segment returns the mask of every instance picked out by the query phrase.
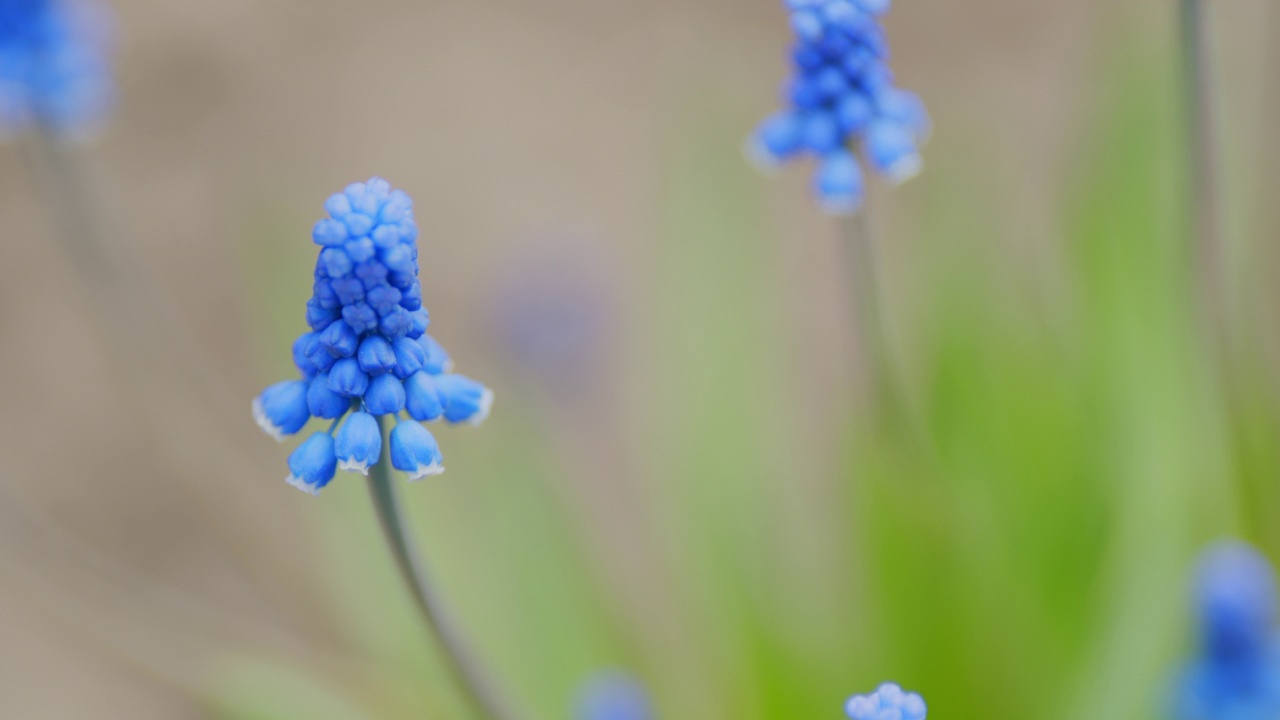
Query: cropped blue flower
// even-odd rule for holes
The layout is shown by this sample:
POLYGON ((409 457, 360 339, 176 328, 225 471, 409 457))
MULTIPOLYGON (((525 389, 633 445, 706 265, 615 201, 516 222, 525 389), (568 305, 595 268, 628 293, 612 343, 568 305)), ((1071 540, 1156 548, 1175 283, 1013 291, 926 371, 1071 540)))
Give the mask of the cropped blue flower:
POLYGON ((851 697, 846 703, 845 710, 850 720, 925 720, 927 709, 924 701, 919 694, 902 691, 901 687, 893 683, 883 683, 875 692, 851 697))
POLYGON ((86 0, 0 0, 0 131, 12 133, 37 125, 56 133, 73 133, 89 129, 105 117, 115 100, 110 58, 109 25, 105 7, 86 0))
POLYGON ((587 682, 578 700, 576 716, 578 720, 653 720, 654 715, 648 695, 644 687, 632 677, 620 672, 601 673, 587 682))
POLYGON ((1199 652, 1178 677, 1170 714, 1176 720, 1271 720, 1280 716, 1280 649, 1275 630, 1277 587, 1275 574, 1268 560, 1252 547, 1240 542, 1223 542, 1211 547, 1202 557, 1195 582, 1194 603, 1198 619, 1199 652))
POLYGON ((405 412, 415 421, 481 422, 489 412, 494 393, 473 379, 451 374, 452 362, 443 347, 426 333, 429 320, 418 275, 417 229, 409 196, 376 178, 349 186, 326 201, 327 216, 312 227, 312 241, 320 247, 313 275, 313 293, 306 305, 305 319, 310 329, 292 344, 292 358, 302 378, 273 385, 253 401, 253 414, 261 428, 279 439, 299 432, 311 417, 333 421, 328 431, 311 436, 290 458, 290 484, 314 493, 331 481, 336 468, 364 473, 379 462, 383 441, 377 418, 390 415, 396 423, 388 442, 393 466, 410 474, 412 479, 444 471, 439 449, 433 435, 416 422, 401 421, 405 412))
POLYGON ((865 191, 861 168, 854 151, 859 151, 867 164, 897 184, 917 174, 923 165, 917 150, 928 136, 930 124, 922 102, 912 93, 896 88, 887 65, 888 47, 878 16, 889 10, 890 0, 784 0, 796 38, 790 57, 794 72, 784 91, 785 108, 762 123, 748 143, 749 154, 760 166, 771 167, 804 154, 814 155, 818 162, 813 188, 825 212, 838 215, 854 213, 863 203, 865 191))

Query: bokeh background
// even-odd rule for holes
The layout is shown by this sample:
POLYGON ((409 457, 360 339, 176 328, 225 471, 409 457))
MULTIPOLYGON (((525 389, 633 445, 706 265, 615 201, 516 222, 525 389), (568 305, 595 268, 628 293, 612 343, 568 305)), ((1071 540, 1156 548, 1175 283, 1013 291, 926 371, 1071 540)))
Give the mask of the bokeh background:
POLYGON ((743 139, 777 103, 789 33, 776 0, 377 0, 359 5, 333 0, 118 1, 120 108, 99 139, 74 151, 113 256, 87 260, 58 234, 59 203, 18 143, 0 150, 0 718, 458 718, 464 716, 384 551, 359 477, 342 476, 316 500, 284 485, 286 452, 252 426, 248 401, 266 384, 290 376, 289 343, 302 329, 314 252, 308 233, 328 193, 377 173, 415 196, 432 327, 466 372, 497 390, 495 413, 484 427, 440 431, 449 472, 404 493, 445 595, 511 695, 536 718, 568 718, 582 683, 601 668, 626 668, 650 687, 662 718, 840 718, 843 698, 891 677, 925 694, 936 718, 1150 718, 1189 635, 1184 598, 1187 566, 1205 540, 1238 534, 1280 552, 1280 257, 1278 250, 1280 8, 1268 0, 1211 3, 1230 279, 1223 346, 1196 325, 1174 1, 902 0, 887 18, 899 82, 924 96, 936 126, 923 175, 902 188, 871 188, 886 368, 867 362, 846 236, 809 201, 803 167, 764 178, 742 160, 743 139))

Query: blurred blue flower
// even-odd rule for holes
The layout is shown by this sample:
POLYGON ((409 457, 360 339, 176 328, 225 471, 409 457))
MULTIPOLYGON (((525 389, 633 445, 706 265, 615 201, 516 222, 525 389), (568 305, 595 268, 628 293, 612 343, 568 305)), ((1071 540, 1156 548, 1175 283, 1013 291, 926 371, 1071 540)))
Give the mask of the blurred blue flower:
POLYGON ((807 152, 819 159, 813 187, 823 208, 831 214, 850 214, 861 206, 865 193, 861 168, 853 152, 859 145, 863 161, 896 184, 911 178, 923 167, 917 148, 928 136, 930 124, 922 102, 912 93, 896 88, 887 65, 888 47, 878 16, 889 9, 890 0, 784 0, 797 39, 791 55, 794 72, 785 92, 785 109, 764 121, 748 143, 749 155, 762 167, 772 167, 807 152))
POLYGON ((103 119, 113 104, 115 92, 110 55, 110 24, 105 7, 87 0, 0 0, 0 132, 12 133, 37 125, 61 135, 88 130, 103 119))
POLYGON ((926 704, 919 694, 902 691, 901 687, 893 683, 883 683, 875 692, 851 697, 846 703, 845 709, 850 720, 924 720, 927 712, 926 704))
POLYGON ((1252 547, 1241 542, 1223 542, 1212 547, 1203 555, 1195 581, 1194 598, 1198 619, 1199 655, 1190 662, 1179 677, 1174 693, 1172 715, 1177 720, 1273 720, 1280 716, 1280 647, 1277 643, 1274 628, 1277 594, 1275 574, 1268 560, 1252 547))
POLYGON ((417 422, 444 418, 447 422, 479 424, 489 413, 494 394, 478 382, 450 372, 452 364, 440 344, 424 332, 429 324, 418 276, 417 229, 409 196, 376 177, 365 183, 354 183, 325 203, 329 217, 316 223, 311 236, 321 248, 315 270, 312 298, 307 303, 306 320, 311 329, 292 344, 292 358, 303 379, 274 384, 253 401, 253 414, 260 427, 279 440, 298 432, 312 416, 334 421, 327 432, 316 433, 291 455, 289 483, 314 494, 331 481, 338 468, 363 473, 379 462, 383 441, 375 417, 390 415, 397 420, 389 441, 393 466, 416 478, 444 471, 435 437, 417 422), (402 422, 400 416, 406 410, 411 420, 402 422))
POLYGON ((578 700, 577 709, 577 720, 653 720, 654 714, 646 690, 640 683, 630 676, 620 672, 607 672, 596 676, 587 682, 578 700))

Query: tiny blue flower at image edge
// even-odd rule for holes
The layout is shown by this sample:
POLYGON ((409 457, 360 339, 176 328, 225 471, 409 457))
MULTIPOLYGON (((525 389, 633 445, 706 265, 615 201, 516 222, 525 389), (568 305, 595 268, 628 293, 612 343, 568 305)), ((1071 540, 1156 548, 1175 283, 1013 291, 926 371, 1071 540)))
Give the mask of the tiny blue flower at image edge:
POLYGON ((621 671, 604 671, 589 679, 583 686, 576 703, 576 720, 654 720, 654 712, 646 689, 636 679, 621 671))
POLYGON ((784 0, 796 39, 791 54, 793 73, 784 92, 785 108, 765 120, 747 142, 748 157, 761 169, 771 169, 804 154, 815 156, 818 166, 814 176, 814 191, 824 212, 834 215, 848 215, 860 209, 866 195, 861 165, 854 150, 860 151, 864 162, 895 184, 904 182, 920 172, 923 166, 918 150, 930 133, 929 117, 919 97, 895 86, 888 64, 888 46, 879 16, 888 11, 890 0, 784 0))
POLYGON ((312 417, 332 421, 328 430, 313 434, 289 456, 289 484, 316 495, 341 469, 365 474, 381 460, 384 440, 378 418, 390 417, 395 423, 386 440, 393 467, 409 474, 411 480, 441 473, 444 465, 436 438, 419 422, 441 420, 451 424, 479 424, 490 414, 493 392, 477 381, 452 372, 453 362, 439 342, 426 333, 430 317, 423 306, 416 241, 419 236, 409 196, 378 177, 363 183, 354 183, 325 201, 328 217, 316 223, 311 238, 321 248, 316 262, 312 297, 305 308, 309 329, 292 344, 292 358, 301 378, 270 385, 252 403, 253 418, 265 432, 280 441, 299 432, 312 417))
POLYGON ((35 125, 60 135, 82 134, 93 129, 104 119, 114 104, 115 89, 111 59, 113 25, 105 4, 91 0, 0 0, 0 133, 15 133, 35 125))
POLYGON ((1172 700, 1169 716, 1177 720, 1272 720, 1280 716, 1280 647, 1275 630, 1277 603, 1277 582, 1275 572, 1267 558, 1254 548, 1239 541, 1223 541, 1213 545, 1203 553, 1196 573, 1193 591, 1194 608, 1197 616, 1198 652, 1177 677, 1171 696, 1172 700))
POLYGON ((922 697, 916 693, 904 691, 899 685, 892 683, 883 683, 872 693, 852 696, 846 701, 845 710, 850 720, 925 720, 927 711, 926 705, 922 697))

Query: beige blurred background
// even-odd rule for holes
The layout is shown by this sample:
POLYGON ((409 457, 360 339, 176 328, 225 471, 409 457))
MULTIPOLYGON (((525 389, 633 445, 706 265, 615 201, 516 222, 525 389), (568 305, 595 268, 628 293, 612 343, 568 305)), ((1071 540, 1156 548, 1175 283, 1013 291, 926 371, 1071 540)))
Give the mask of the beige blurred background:
MULTIPOLYGON (((634 432, 662 418, 634 382, 651 303, 663 290, 649 270, 669 129, 692 118, 713 118, 734 144, 775 106, 787 37, 778 0, 471 0, 467 2, 294 0, 118 1, 121 107, 103 137, 83 151, 126 246, 141 259, 195 345, 149 349, 146 358, 120 354, 56 233, 19 147, 0 147, 0 462, 4 491, 0 525, 0 718, 207 718, 198 693, 211 661, 226 650, 314 657, 335 672, 359 672, 360 652, 330 628, 322 555, 306 540, 316 503, 283 485, 284 450, 257 432, 248 415, 249 398, 287 372, 287 348, 277 339, 300 322, 310 259, 308 232, 326 194, 377 173, 413 194, 421 224, 426 298, 439 336, 471 374, 502 390, 531 394, 557 439, 565 477, 558 481, 636 616, 661 610, 631 502, 627 467, 644 452, 634 432), (508 287, 557 288, 561 274, 590 296, 600 340, 585 357, 582 382, 568 390, 509 364, 502 315, 508 287), (261 309, 293 297, 296 317, 261 309), (619 473, 619 483, 592 483, 600 473, 619 473), (199 357, 200 371, 175 366, 199 357)), ((1170 27, 1172 1, 899 0, 888 22, 900 82, 926 98, 941 144, 975 143, 998 173, 1018 180, 1009 218, 1030 267, 1055 234, 1046 221, 1076 142, 1075 122, 1092 111, 1090 76, 1101 67, 1100 49, 1133 22, 1170 27)), ((798 362, 813 380, 799 422, 817 453, 830 449, 834 399, 824 388, 846 384, 847 310, 835 255, 824 239, 832 230, 807 202, 804 170, 789 169, 766 182, 798 362)), ((1242 201, 1274 212, 1275 138, 1280 11, 1268 0, 1239 0, 1213 8, 1229 117, 1223 124, 1242 201), (1262 63, 1271 73, 1232 73, 1262 63)), ((877 191, 879 228, 910 222, 894 199, 877 191)), ((921 248, 889 247, 890 270, 921 248)))

